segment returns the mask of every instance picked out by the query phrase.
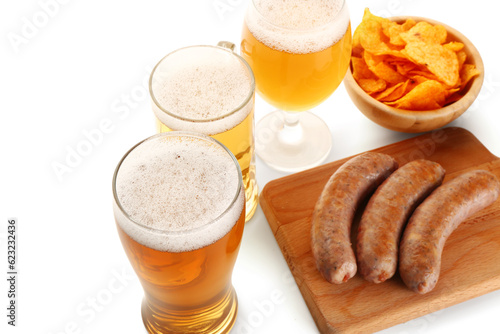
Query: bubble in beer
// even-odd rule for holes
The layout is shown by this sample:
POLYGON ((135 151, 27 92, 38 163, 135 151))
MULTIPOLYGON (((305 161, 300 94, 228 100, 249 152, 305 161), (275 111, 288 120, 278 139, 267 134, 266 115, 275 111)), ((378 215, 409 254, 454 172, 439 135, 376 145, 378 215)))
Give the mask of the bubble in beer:
POLYGON ((239 217, 244 205, 244 192, 239 189, 238 169, 230 155, 220 146, 214 142, 199 137, 171 135, 153 137, 143 142, 132 150, 121 163, 116 178, 116 192, 119 202, 129 219, 122 214, 117 220, 121 228, 136 241, 151 248, 163 251, 179 252, 201 248, 214 242, 229 232, 239 217), (239 199, 232 205, 237 194, 239 199), (223 215, 227 208, 231 208, 223 215))
POLYGON ((153 96, 157 103, 155 113, 162 123, 171 129, 193 131, 211 135, 223 132, 232 128, 244 120, 251 110, 251 102, 246 109, 245 104, 253 93, 252 86, 253 78, 249 69, 241 59, 230 51, 216 47, 195 46, 180 49, 170 54, 161 61, 154 70, 151 84, 153 96), (208 119, 213 121, 196 124, 192 121, 207 121, 208 119), (230 118, 225 116, 238 109, 230 118))
POLYGON ((322 51, 334 44, 342 38, 346 32, 349 24, 349 13, 343 0, 316 0, 312 1, 294 0, 254 0, 255 10, 248 10, 245 20, 248 28, 257 40, 270 47, 281 51, 298 54, 303 54, 322 51))

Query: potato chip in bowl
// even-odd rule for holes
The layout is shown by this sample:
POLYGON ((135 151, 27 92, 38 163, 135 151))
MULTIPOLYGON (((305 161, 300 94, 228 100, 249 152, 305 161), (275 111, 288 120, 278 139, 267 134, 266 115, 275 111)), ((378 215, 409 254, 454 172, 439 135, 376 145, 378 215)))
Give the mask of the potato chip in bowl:
POLYGON ((413 110, 433 110, 441 108, 460 99, 470 81, 481 74, 474 64, 470 64, 462 42, 450 39, 446 29, 443 25, 430 23, 426 21, 419 21, 409 18, 402 22, 395 21, 373 15, 366 9, 362 21, 355 31, 353 37, 353 52, 351 60, 352 76, 364 91, 377 100, 398 109, 413 110))
POLYGON ((454 28, 432 19, 413 16, 404 16, 388 18, 376 17, 366 8, 363 20, 355 30, 353 38, 353 49, 350 66, 344 79, 344 85, 351 99, 356 106, 367 118, 384 127, 396 131, 414 133, 429 131, 442 127, 459 117, 470 107, 480 92, 484 78, 484 67, 480 54, 473 44, 462 34, 454 28))

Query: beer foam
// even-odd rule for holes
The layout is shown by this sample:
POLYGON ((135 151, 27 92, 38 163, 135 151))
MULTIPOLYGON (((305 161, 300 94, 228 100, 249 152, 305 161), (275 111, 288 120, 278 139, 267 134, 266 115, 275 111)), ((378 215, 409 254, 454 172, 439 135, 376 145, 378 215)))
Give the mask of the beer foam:
POLYGON ((250 69, 242 59, 231 51, 219 47, 201 46, 182 48, 170 54, 161 61, 154 70, 150 81, 152 94, 154 99, 153 109, 158 119, 170 129, 199 132, 208 135, 212 135, 226 131, 234 127, 243 121, 253 108, 253 75, 250 69))
POLYGON ((122 162, 116 175, 115 185, 117 199, 125 215, 115 202, 115 215, 118 225, 134 240, 155 250, 177 252, 194 250, 208 245, 216 241, 229 232, 239 218, 244 206, 244 191, 238 181, 239 175, 237 165, 225 149, 213 141, 197 137, 169 133, 169 135, 157 135, 143 142, 128 153, 122 162), (238 193, 237 201, 232 204, 238 193))
POLYGON ((281 51, 298 54, 304 54, 322 51, 339 41, 345 34, 348 28, 350 20, 347 6, 343 0, 316 0, 312 1, 294 0, 253 0, 253 4, 247 12, 245 19, 246 25, 255 38, 271 48, 281 51))

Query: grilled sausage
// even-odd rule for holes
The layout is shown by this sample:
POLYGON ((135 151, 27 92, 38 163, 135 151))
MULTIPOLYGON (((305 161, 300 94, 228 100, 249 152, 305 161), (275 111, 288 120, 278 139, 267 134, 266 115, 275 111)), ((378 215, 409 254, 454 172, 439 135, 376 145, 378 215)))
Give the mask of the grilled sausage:
POLYGON ((496 201, 500 194, 500 183, 493 173, 482 170, 476 170, 464 174, 455 178, 439 187, 426 199, 420 204, 412 215, 404 232, 400 246, 399 265, 399 272, 405 284, 412 290, 421 294, 425 294, 434 288, 438 280, 440 272, 442 250, 449 235, 467 218, 496 201))
POLYGON ((318 270, 329 282, 339 284, 345 282, 355 275, 357 269, 355 256, 351 244, 350 236, 352 223, 356 209, 360 203, 398 167, 397 162, 391 157, 385 154, 369 152, 350 159, 333 174, 325 186, 316 204, 312 219, 312 249, 318 270))
POLYGON ((446 171, 438 163, 425 160, 416 160, 402 166, 387 178, 377 189, 370 199, 363 213, 358 229, 356 254, 360 273, 368 282, 380 283, 390 278, 396 273, 398 257, 398 246, 403 228, 415 207, 438 186, 442 183, 446 171))

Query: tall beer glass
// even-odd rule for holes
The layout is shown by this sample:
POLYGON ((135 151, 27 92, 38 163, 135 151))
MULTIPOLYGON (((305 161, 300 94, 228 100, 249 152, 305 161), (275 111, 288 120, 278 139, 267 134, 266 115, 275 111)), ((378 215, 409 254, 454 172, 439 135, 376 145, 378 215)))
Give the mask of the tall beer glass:
POLYGON ((252 70, 243 58, 233 52, 234 44, 221 41, 218 46, 195 46, 183 48, 170 53, 157 64, 150 77, 150 92, 153 103, 153 110, 157 120, 157 131, 162 132, 173 130, 194 131, 213 137, 228 147, 236 157, 241 167, 246 195, 246 221, 252 217, 258 204, 258 189, 255 176, 254 130, 254 100, 255 83, 252 70))
POLYGON ((230 151, 217 141, 204 135, 185 132, 169 132, 155 135, 134 146, 122 159, 117 167, 113 177, 114 213, 120 238, 126 253, 143 287, 145 294, 142 305, 142 318, 148 333, 226 333, 233 327, 237 311, 237 297, 231 282, 232 271, 238 252, 245 222, 245 200, 241 172, 237 161, 230 151))
POLYGON ((298 171, 318 165, 327 157, 332 145, 331 134, 328 127, 320 118, 309 112, 304 112, 320 104, 332 94, 344 78, 349 63, 352 41, 349 14, 344 0, 287 1, 280 0, 252 0, 245 16, 241 46, 241 55, 250 65, 255 75, 257 92, 269 103, 279 109, 260 120, 256 129, 256 153, 269 165, 279 170, 290 171, 298 171))

